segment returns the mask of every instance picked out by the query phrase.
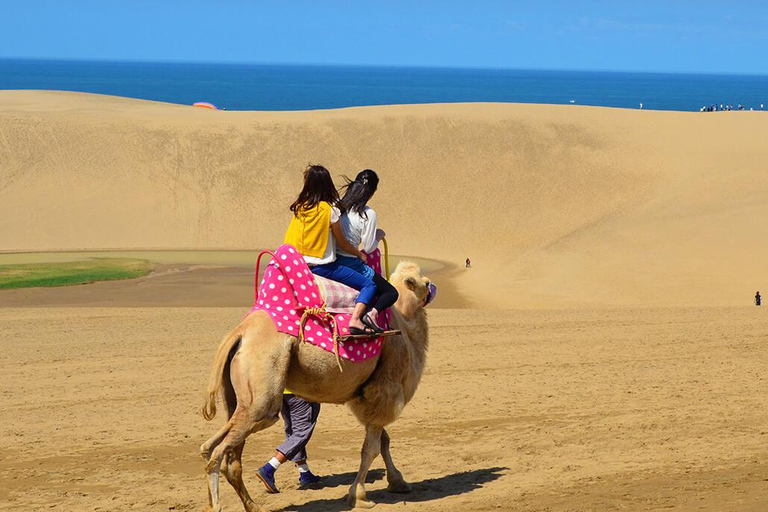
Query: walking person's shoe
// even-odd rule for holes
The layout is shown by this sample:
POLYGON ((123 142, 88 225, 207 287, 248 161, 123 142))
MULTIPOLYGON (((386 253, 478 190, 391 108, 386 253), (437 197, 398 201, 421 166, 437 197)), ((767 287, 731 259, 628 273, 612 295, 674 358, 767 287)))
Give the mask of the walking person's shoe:
POLYGON ((299 489, 305 489, 317 484, 321 481, 321 477, 313 474, 309 471, 300 473, 299 478, 299 489))
POLYGON ((276 486, 275 481, 274 475, 275 469, 268 463, 258 469, 256 474, 259 479, 263 482, 266 488, 268 493, 274 494, 275 493, 280 493, 276 486))

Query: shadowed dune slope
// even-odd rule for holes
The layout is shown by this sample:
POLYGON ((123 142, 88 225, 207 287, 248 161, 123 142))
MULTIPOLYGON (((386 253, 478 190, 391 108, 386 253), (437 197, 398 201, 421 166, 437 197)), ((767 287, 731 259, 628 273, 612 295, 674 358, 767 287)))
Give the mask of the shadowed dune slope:
POLYGON ((304 112, 218 112, 169 104, 78 93, 0 90, 0 251, 133 248, 258 248, 278 245, 289 219, 288 206, 300 189, 302 171, 309 161, 327 166, 337 181, 366 167, 377 169, 383 181, 371 205, 379 211, 392 251, 460 263, 470 255, 475 268, 459 273, 458 285, 470 300, 484 307, 573 307, 615 305, 747 304, 756 289, 768 288, 768 115, 758 111, 708 114, 620 110, 594 107, 505 104, 461 104, 390 106, 304 112))

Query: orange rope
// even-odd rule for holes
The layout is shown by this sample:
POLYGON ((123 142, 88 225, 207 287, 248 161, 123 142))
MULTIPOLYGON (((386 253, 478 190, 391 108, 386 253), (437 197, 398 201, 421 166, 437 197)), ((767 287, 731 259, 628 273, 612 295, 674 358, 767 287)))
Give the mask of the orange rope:
POLYGON ((339 340, 338 327, 333 316, 325 310, 324 306, 316 308, 305 308, 301 318, 299 328, 300 332, 299 335, 301 342, 306 342, 305 337, 305 330, 304 328, 306 320, 311 316, 317 316, 322 322, 332 325, 334 346, 334 352, 337 364, 341 372, 343 372, 343 368, 341 364, 339 352, 339 340))

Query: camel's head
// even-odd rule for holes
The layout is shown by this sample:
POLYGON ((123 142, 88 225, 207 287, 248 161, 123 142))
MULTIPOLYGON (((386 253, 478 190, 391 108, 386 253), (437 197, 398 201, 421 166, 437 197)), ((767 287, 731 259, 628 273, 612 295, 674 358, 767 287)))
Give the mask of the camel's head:
POLYGON ((427 278, 421 275, 420 267, 414 263, 405 261, 399 263, 394 272, 390 277, 390 281, 400 294, 396 305, 399 311, 406 317, 410 317, 416 312, 430 303, 435 297, 437 290, 436 285, 427 278))

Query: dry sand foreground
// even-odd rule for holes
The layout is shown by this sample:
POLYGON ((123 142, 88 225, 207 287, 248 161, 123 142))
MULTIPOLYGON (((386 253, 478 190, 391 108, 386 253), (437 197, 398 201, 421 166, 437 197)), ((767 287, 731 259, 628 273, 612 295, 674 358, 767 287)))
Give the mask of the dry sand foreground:
MULTIPOLYGON (((392 428, 393 456, 415 491, 407 496, 386 494, 380 458, 369 491, 381 510, 659 510, 764 511, 768 502, 768 411, 765 406, 768 325, 758 308, 638 309, 615 310, 531 311, 488 312, 436 309, 430 313, 433 334, 428 369, 416 398, 392 428)), ((207 424, 198 414, 211 357, 219 337, 242 317, 243 308, 122 308, 16 309, 0 309, 0 407, 4 413, 0 433, 0 510, 200 510, 206 501, 202 463, 195 451, 222 419, 207 424)), ((279 427, 251 436, 245 451, 246 484, 270 510, 343 510, 343 498, 357 468, 362 430, 343 406, 324 406, 310 449, 312 467, 328 479, 322 490, 297 491, 294 468, 284 467, 278 472, 282 494, 267 496, 253 474, 281 439, 279 427)), ((222 494, 227 510, 241 510, 236 494, 225 483, 222 494)))
MULTIPOLYGON (((703 114, 534 105, 422 105, 279 113, 221 112, 127 99, 57 92, 0 91, 0 251, 131 249, 249 249, 275 246, 281 239, 303 167, 310 161, 326 164, 336 176, 369 167, 379 170, 383 181, 373 201, 394 251, 449 263, 434 276, 442 291, 430 310, 432 333, 428 368, 415 399, 391 428, 394 459, 415 490, 408 496, 386 494, 379 458, 368 493, 381 510, 497 510, 550 511, 657 510, 768 511, 768 313, 749 304, 756 289, 766 291, 768 188, 768 115, 761 112, 703 114), (455 268, 469 255, 475 269, 455 268)), ((148 278, 65 289, 0 291, 0 510, 199 510, 206 502, 203 466, 196 451, 223 420, 206 423, 198 412, 217 341, 249 310, 251 273, 243 269, 190 265, 164 267, 148 278)), ((325 406, 310 448, 313 469, 327 478, 324 489, 297 491, 293 467, 278 472, 281 495, 266 495, 253 475, 282 437, 277 427, 251 437, 245 450, 246 484, 269 510, 338 511, 358 465, 362 430, 342 406, 325 406)), ((224 483, 222 496, 228 511, 241 509, 235 494, 224 483)))

